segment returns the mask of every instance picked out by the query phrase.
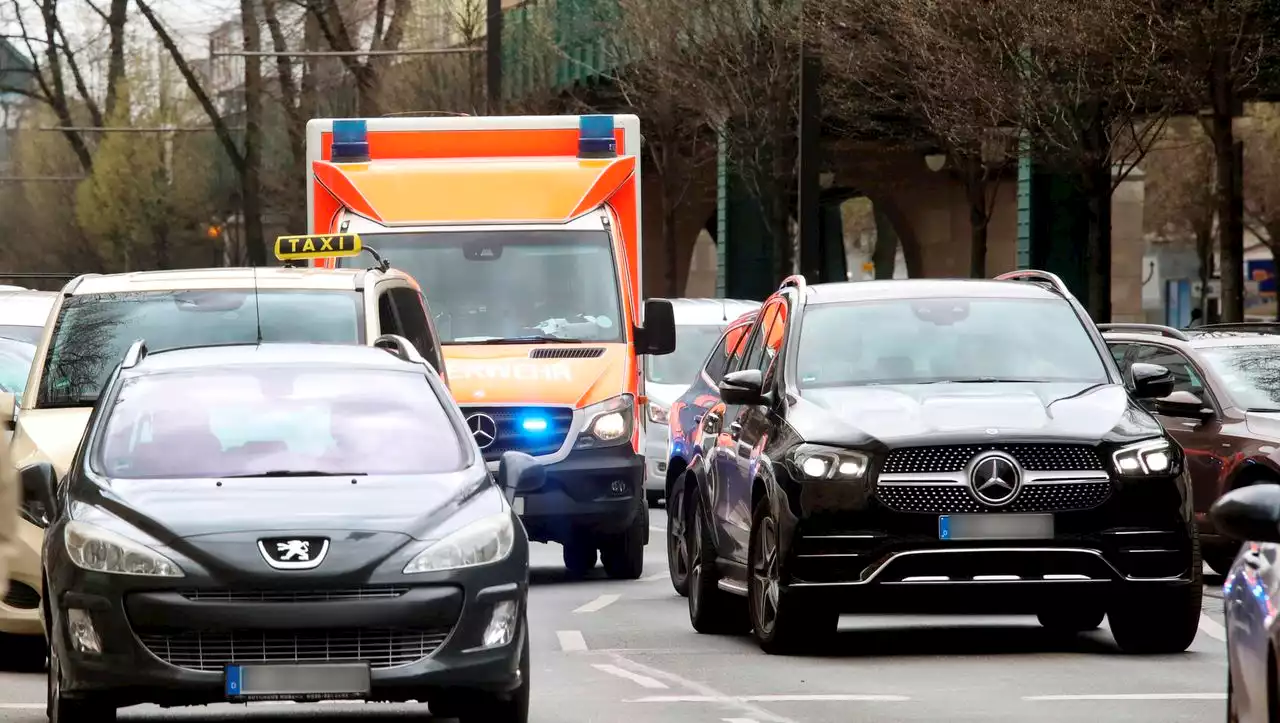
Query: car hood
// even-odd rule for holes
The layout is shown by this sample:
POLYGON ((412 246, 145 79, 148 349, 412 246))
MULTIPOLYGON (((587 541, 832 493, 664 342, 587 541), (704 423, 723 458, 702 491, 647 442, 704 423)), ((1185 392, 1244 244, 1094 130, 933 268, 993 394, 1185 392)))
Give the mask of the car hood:
POLYGON ((476 345, 452 344, 444 346, 445 363, 452 395, 460 405, 511 404, 535 404, 566 405, 579 408, 619 395, 627 390, 634 362, 627 345, 618 343, 565 345, 549 344, 476 345), (531 358, 535 354, 551 356, 531 358))
MULTIPOLYGON (((175 540, 252 533, 284 534, 322 531, 329 532, 385 533, 417 539, 435 539, 448 532, 458 509, 484 490, 496 490, 485 475, 469 476, 453 474, 436 476, 263 478, 210 480, 113 480, 91 490, 73 510, 74 518, 110 527, 116 520, 141 531, 165 545, 175 540)), ((500 511, 501 505, 494 499, 491 512, 500 511)))
POLYGON ((12 461, 20 469, 34 463, 46 461, 52 464, 58 477, 65 474, 73 459, 92 411, 91 407, 20 410, 11 448, 12 461))
POLYGON ((1095 443, 1114 434, 1119 425, 1122 436, 1142 437, 1160 433, 1156 420, 1131 401, 1123 386, 1076 383, 982 383, 867 386, 805 390, 792 415, 793 425, 809 441, 845 444, 878 441, 886 445, 945 443, 987 438, 1039 440, 1047 439, 1095 443))

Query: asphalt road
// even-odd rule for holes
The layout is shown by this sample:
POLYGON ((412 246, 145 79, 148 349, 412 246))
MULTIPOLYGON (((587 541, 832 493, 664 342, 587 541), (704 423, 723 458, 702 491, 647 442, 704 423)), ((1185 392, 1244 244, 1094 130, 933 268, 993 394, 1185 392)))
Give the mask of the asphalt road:
MULTIPOLYGON (((559 546, 535 545, 531 612, 533 663, 532 719, 537 723, 783 723, 1009 722, 1112 721, 1163 723, 1222 721, 1225 716, 1225 663, 1220 578, 1210 578, 1199 636, 1189 653, 1141 658, 1119 654, 1106 629, 1067 640, 1049 638, 1032 618, 1006 617, 975 618, 885 616, 843 619, 834 651, 819 657, 768 657, 747 638, 700 636, 689 627, 685 598, 677 597, 667 580, 662 538, 665 517, 656 509, 643 580, 612 582, 599 575, 584 581, 568 582, 561 571, 559 546)), ((257 720, 382 718, 423 713, 417 706, 346 704, 226 706, 161 710, 147 706, 121 710, 122 720, 192 719, 227 720, 247 718, 257 720)), ((44 720, 44 676, 0 671, 0 721, 30 723, 44 720)))

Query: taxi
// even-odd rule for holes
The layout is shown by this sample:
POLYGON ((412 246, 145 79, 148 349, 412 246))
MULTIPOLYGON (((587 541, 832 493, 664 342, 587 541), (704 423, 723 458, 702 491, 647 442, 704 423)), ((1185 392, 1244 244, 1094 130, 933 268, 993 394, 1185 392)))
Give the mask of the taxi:
POLYGON ((458 718, 463 723, 527 723, 531 664, 526 621, 529 541, 510 503, 516 493, 543 485, 543 468, 527 455, 508 451, 493 476, 443 381, 402 336, 384 339, 390 353, 363 346, 276 343, 209 346, 149 353, 143 340, 134 343, 102 389, 102 400, 62 481, 56 482, 50 464, 38 464, 26 480, 24 493, 50 511, 44 553, 49 652, 48 715, 51 723, 112 722, 118 708, 149 703, 178 707, 223 702, 352 700, 426 703, 433 717, 458 718))
MULTIPOLYGON (((413 350, 443 375, 442 353, 431 314, 413 277, 376 258, 373 268, 328 269, 308 267, 218 268, 84 275, 71 280, 59 293, 38 344, 22 397, 0 391, 0 427, 12 433, 10 455, 21 474, 39 463, 50 463, 57 477, 64 475, 103 385, 134 340, 144 337, 153 350, 225 344, 272 342, 375 345, 386 334, 408 338, 413 350)), ((37 501, 26 500, 8 575, 9 594, 0 603, 0 633, 31 637, 37 646, 4 646, 3 657, 44 658, 39 567, 41 539, 37 501)), ((356 234, 307 237, 287 236, 276 239, 276 258, 291 265, 322 256, 355 256, 367 251, 356 234)))

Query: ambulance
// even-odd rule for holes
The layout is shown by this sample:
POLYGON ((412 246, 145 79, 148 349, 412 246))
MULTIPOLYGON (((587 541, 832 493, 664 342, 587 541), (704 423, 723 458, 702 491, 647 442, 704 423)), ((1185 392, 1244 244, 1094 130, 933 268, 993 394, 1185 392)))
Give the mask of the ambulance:
MULTIPOLYGON (((452 390, 492 470, 508 450, 530 454, 547 469, 544 487, 516 498, 515 508, 533 541, 562 543, 567 571, 580 576, 601 563, 609 578, 639 578, 650 526, 643 491, 643 356, 669 354, 676 346, 671 302, 654 298, 641 303, 640 128, 635 115, 313 119, 307 126, 309 234, 359 234, 366 246, 417 280, 434 314, 452 390)), ((316 263, 340 268, 365 262, 341 256, 316 263)))

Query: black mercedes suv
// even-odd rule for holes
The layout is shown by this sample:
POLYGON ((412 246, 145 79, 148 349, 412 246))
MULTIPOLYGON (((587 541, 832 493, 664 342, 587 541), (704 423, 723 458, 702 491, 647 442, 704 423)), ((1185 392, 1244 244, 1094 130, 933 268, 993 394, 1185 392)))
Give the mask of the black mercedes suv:
POLYGON ((749 627, 765 652, 793 652, 832 635, 842 612, 1034 613, 1048 629, 1069 634, 1098 628, 1106 615, 1119 648, 1131 652, 1171 652, 1187 650, 1196 635, 1202 591, 1200 555, 1183 452, 1137 400, 1168 395, 1173 379, 1166 368, 1136 363, 1122 378, 1097 329, 1058 277, 1044 271, 1018 271, 989 280, 908 280, 806 285, 801 277, 790 277, 763 305, 742 353, 718 384, 724 405, 703 417, 685 482, 690 618, 698 632, 736 632, 749 627))

